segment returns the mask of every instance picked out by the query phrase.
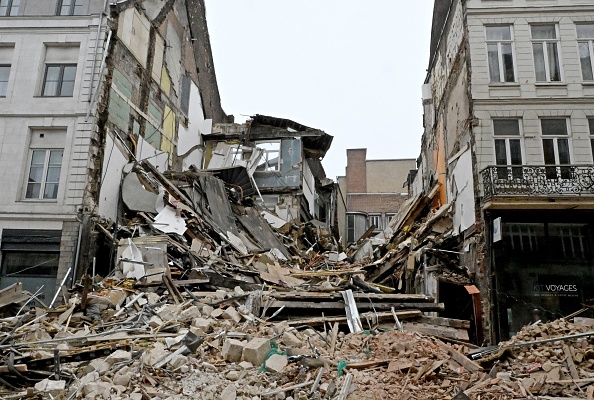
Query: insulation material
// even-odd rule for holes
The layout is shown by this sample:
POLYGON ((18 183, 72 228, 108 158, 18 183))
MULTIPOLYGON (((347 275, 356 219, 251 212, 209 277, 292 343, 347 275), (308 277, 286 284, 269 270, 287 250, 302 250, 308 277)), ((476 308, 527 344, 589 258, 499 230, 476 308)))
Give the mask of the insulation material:
POLYGON ((167 233, 176 233, 182 236, 186 230, 186 224, 183 218, 178 215, 177 214, 175 209, 167 205, 155 218, 154 223, 154 228, 162 232, 167 233))
POLYGON ((455 163, 450 166, 452 168, 451 181, 449 187, 451 191, 448 196, 452 199, 454 208, 453 213, 454 234, 456 235, 463 232, 475 223, 475 204, 473 178, 473 170, 471 152, 468 148, 458 159, 455 163))

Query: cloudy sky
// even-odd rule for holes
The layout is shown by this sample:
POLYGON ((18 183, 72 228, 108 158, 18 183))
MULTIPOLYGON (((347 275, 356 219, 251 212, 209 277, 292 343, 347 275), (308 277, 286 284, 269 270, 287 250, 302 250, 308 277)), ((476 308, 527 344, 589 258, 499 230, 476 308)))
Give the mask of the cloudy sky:
POLYGON ((433 0, 206 0, 207 17, 221 99, 226 113, 235 115, 237 122, 243 122, 248 115, 261 114, 290 119, 304 125, 320 129, 334 136, 333 144, 323 162, 328 178, 344 175, 347 148, 368 148, 367 159, 416 158, 419 153, 422 124, 421 88, 427 66, 433 0))

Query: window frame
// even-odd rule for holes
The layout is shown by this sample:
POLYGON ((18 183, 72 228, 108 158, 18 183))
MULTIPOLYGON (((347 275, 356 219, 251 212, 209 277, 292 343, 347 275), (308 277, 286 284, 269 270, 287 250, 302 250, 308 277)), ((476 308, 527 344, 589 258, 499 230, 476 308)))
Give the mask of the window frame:
POLYGON ((57 5, 56 14, 58 16, 77 16, 82 15, 82 11, 80 14, 74 12, 78 9, 82 9, 84 5, 84 3, 80 0, 60 0, 57 5), (68 8, 68 13, 62 13, 62 11, 64 7, 64 1, 70 1, 71 3, 67 6, 68 8))
POLYGON ((592 154, 592 161, 594 164, 594 115, 593 117, 589 117, 587 118, 589 131, 590 141, 591 150, 592 154))
POLYGON ((23 195, 23 199, 30 201, 55 201, 59 198, 60 186, 64 157, 64 148, 31 148, 29 151, 27 172, 23 195), (31 182, 31 173, 33 166, 34 152, 41 151, 45 152, 40 182, 31 182), (58 178, 57 182, 47 182, 49 170, 52 165, 50 165, 51 152, 61 152, 62 159, 61 159, 58 172, 58 178), (38 184, 40 185, 38 197, 29 196, 29 187, 34 184, 38 184), (46 197, 47 184, 56 184, 55 197, 46 197))
POLYGON ((580 39, 578 27, 580 26, 591 25, 594 30, 594 23, 576 23, 575 25, 576 29, 577 47, 578 58, 580 63, 580 67, 582 75, 582 80, 588 82, 594 82, 594 36, 581 38, 580 39), (588 48, 588 57, 590 65, 590 70, 588 71, 592 77, 588 78, 584 77, 584 66, 581 61, 580 44, 586 44, 588 48))
POLYGON ((368 222, 368 228, 370 228, 373 224, 376 227, 374 231, 380 231, 384 229, 383 226, 382 215, 378 213, 370 213, 367 218, 368 222), (374 220, 376 220, 377 224, 374 223, 374 220))
POLYGON ((498 168, 497 173, 498 179, 508 179, 510 175, 513 178, 522 178, 523 174, 522 166, 525 164, 525 152, 524 143, 523 126, 521 122, 521 118, 512 118, 492 118, 493 139, 495 160, 495 166, 505 166, 502 168, 498 168), (518 132, 517 134, 505 133, 506 132, 498 133, 496 127, 496 121, 513 121, 517 122, 518 132), (505 149, 506 164, 499 164, 497 158, 497 141, 504 141, 505 149), (517 140, 519 144, 520 154, 520 163, 513 163, 511 140, 517 140))
POLYGON ((487 60, 487 66, 489 73, 489 79, 491 84, 505 84, 516 83, 518 82, 517 73, 517 69, 516 54, 514 42, 515 38, 514 35, 513 24, 503 24, 499 25, 485 25, 485 37, 487 60), (497 53, 498 65, 499 79, 494 81, 492 78, 493 74, 490 67, 489 56, 489 44, 497 44, 497 53), (505 72, 506 71, 502 47, 509 44, 511 48, 513 77, 513 80, 507 81, 505 72), (510 38, 509 40, 499 39, 488 39, 488 29, 495 27, 507 27, 509 30, 510 38))
POLYGON ((75 63, 46 63, 45 66, 44 76, 41 89, 41 97, 74 97, 74 93, 76 80, 76 75, 78 71, 78 65, 75 63), (49 68, 53 67, 60 67, 58 82, 57 80, 56 92, 60 93, 49 94, 45 94, 48 75, 49 68), (68 94, 62 94, 64 83, 64 72, 67 67, 74 67, 74 79, 72 82, 72 93, 68 94))
POLYGON ((540 130, 543 159, 543 163, 545 166, 545 172, 547 179, 571 179, 571 168, 570 166, 574 158, 570 127, 569 117, 557 117, 553 118, 540 118, 540 130), (563 134, 558 133, 544 134, 543 123, 545 121, 550 121, 553 120, 565 120, 565 133, 563 134), (559 140, 567 140, 567 151, 569 159, 568 163, 560 163, 559 140), (547 164, 545 150, 545 140, 552 140, 553 148, 554 164, 547 164))
MULTIPOLYGON (((11 17, 18 16, 18 14, 20 3, 21 0, 6 0, 6 6, 5 4, 6 11, 2 14, 0 14, 0 17, 11 17)), ((0 0, 0 5, 2 1, 3 0, 0 0)))
POLYGON ((259 160, 255 171, 259 173, 273 173, 281 171, 281 166, 282 160, 281 156, 282 152, 282 140, 267 140, 265 141, 255 141, 255 147, 261 150, 262 154, 259 160), (278 162, 271 167, 269 161, 275 157, 270 158, 270 154, 277 154, 278 162), (278 150, 274 149, 268 149, 264 147, 259 147, 262 145, 266 145, 269 144, 278 144, 278 150), (264 169, 260 169, 260 165, 265 165, 264 169))
MULTIPOLYGON (((1 64, 0 62, 0 69, 5 68, 9 69, 8 70, 8 75, 6 81, 4 81, 0 80, 0 98, 4 98, 7 97, 9 80, 10 80, 11 64, 1 64), (6 88, 5 89, 4 94, 2 91, 2 87, 6 88), (3 86, 2 83, 6 83, 3 86)), ((1 73, 0 76, 1 78, 1 73)))
POLYGON ((549 24, 530 24, 530 38, 532 46, 532 54, 534 66, 535 78, 536 83, 560 83, 564 82, 563 77, 564 77, 563 64, 561 53, 559 26, 557 22, 552 24, 548 23, 549 24), (554 27, 555 35, 555 39, 537 39, 533 38, 533 33, 532 28, 539 26, 550 26, 554 27), (550 62, 550 58, 547 44, 555 44, 558 64, 557 66, 560 79, 556 80, 551 79, 550 62), (536 68, 536 58, 534 50, 535 44, 539 44, 542 50, 544 66, 545 80, 539 80, 536 68))

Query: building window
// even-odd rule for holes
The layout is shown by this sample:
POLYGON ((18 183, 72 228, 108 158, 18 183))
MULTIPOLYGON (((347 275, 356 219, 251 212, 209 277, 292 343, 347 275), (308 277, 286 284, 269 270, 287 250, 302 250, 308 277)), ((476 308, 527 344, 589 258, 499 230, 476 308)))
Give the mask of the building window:
POLYGON ((513 42, 511 26, 486 26, 487 49, 490 78, 490 82, 515 82, 514 60, 513 51, 513 42))
POLYGON ((580 24, 576 25, 578 42, 578 47, 581 67, 583 80, 588 81, 594 80, 593 65, 592 61, 594 52, 593 41, 594 43, 594 24, 580 24))
POLYGON ((567 119, 541 119, 541 125, 544 160, 546 166, 546 177, 549 179, 556 179, 560 177, 564 179, 571 179, 571 173, 569 164, 571 164, 570 149, 567 123, 567 119))
POLYGON ((256 142, 256 147, 262 150, 263 152, 258 165, 255 171, 260 171, 271 172, 280 170, 280 153, 281 141, 274 141, 272 142, 256 142))
POLYGON ((60 0, 58 10, 58 15, 64 16, 82 15, 82 9, 83 7, 82 0, 60 0))
POLYGON ((375 231, 382 230, 383 228, 382 220, 381 215, 369 215, 368 220, 369 225, 368 225, 370 229, 372 227, 370 226, 375 226, 375 231))
POLYGON ((495 140, 495 155, 496 165, 501 165, 506 167, 497 168, 497 175, 498 179, 522 178, 522 167, 513 167, 514 165, 521 166, 523 163, 521 137, 519 119, 494 119, 493 124, 495 140))
POLYGON ((5 16, 16 16, 18 13, 18 11, 20 0, 0 0, 0 17, 5 16))
POLYGON ((58 191, 61 169, 63 154, 63 150, 59 149, 34 149, 31 153, 31 159, 26 190, 25 198, 30 199, 56 199, 58 191))
POLYGON ((61 65, 46 65, 45 73, 42 92, 42 96, 49 97, 69 97, 73 96, 75 78, 77 68, 76 64, 63 64, 61 65))
POLYGON ((558 38, 556 25, 531 25, 532 43, 534 60, 536 79, 537 82, 550 82, 561 81, 560 61, 558 51, 558 38))
POLYGON ((10 65, 0 65, 0 97, 6 97, 7 93, 8 83, 10 72, 10 65))

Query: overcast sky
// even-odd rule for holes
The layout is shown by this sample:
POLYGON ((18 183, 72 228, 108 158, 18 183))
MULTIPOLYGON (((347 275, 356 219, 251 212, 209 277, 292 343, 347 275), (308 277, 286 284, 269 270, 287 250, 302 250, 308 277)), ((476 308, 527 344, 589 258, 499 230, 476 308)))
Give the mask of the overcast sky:
POLYGON ((421 88, 427 67, 433 0, 206 0, 207 17, 216 72, 223 107, 226 113, 235 115, 237 122, 243 122, 248 115, 260 114, 290 119, 304 125, 323 130, 335 138, 323 162, 328 178, 345 174, 347 148, 368 148, 367 159, 416 158, 419 154, 422 124, 421 88))

